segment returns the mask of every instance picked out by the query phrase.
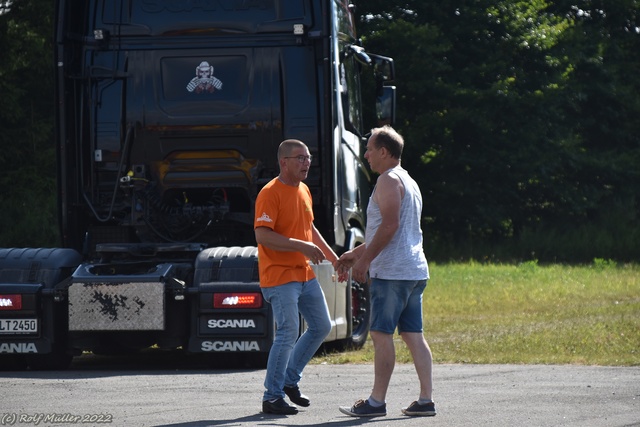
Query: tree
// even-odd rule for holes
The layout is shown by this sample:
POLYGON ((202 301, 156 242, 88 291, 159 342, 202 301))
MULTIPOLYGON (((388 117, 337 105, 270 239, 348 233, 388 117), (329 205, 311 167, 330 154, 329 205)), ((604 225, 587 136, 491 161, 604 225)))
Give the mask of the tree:
POLYGON ((3 53, 0 57, 0 92, 4 101, 0 104, 0 143, 4 149, 0 153, 0 197, 5 203, 0 214, 0 246, 42 246, 54 244, 57 238, 55 164, 55 151, 53 141, 53 95, 51 29, 53 12, 51 2, 47 0, 21 0, 10 4, 10 8, 0 15, 0 49, 3 53))
POLYGON ((633 178, 623 171, 635 157, 616 144, 604 158, 601 152, 590 153, 588 147, 594 144, 609 146, 611 136, 631 138, 629 146, 636 146, 635 138, 626 133, 639 125, 632 120, 617 133, 607 122, 618 125, 638 112, 632 95, 638 92, 637 82, 613 89, 611 81, 622 82, 614 70, 637 55, 636 1, 626 0, 624 6, 605 4, 614 12, 605 12, 609 24, 584 22, 573 7, 542 0, 528 1, 476 1, 463 3, 446 1, 365 2, 358 10, 369 50, 394 53, 397 65, 400 122, 397 126, 408 142, 402 164, 418 178, 425 195, 425 207, 431 238, 449 243, 456 248, 468 247, 467 256, 480 257, 471 244, 514 241, 526 230, 565 226, 590 217, 611 195, 611 185, 633 178), (618 65, 598 63, 596 54, 606 45, 612 50, 614 45, 625 49, 618 51, 618 65), (582 90, 603 95, 586 104, 575 97, 576 83, 582 90), (602 84, 577 77, 580 70, 610 76, 602 84), (605 165, 603 159, 611 159, 615 151, 616 165, 605 165), (603 32, 601 37, 579 36, 597 31, 603 32), (609 112, 605 121, 601 121, 603 107, 609 112), (610 38, 616 28, 621 39, 610 38), (595 70, 588 71, 587 64, 596 64, 595 70), (625 87, 626 102, 619 91, 625 87), (588 30, 583 27, 586 23, 593 24, 588 30))

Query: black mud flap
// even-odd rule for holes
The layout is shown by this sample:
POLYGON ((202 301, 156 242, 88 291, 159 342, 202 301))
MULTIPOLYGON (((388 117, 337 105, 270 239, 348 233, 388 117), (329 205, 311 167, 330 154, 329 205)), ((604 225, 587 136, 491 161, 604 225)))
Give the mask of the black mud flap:
POLYGON ((218 355, 223 353, 250 354, 255 356, 268 354, 273 341, 274 331, 274 324, 270 306, 263 300, 259 285, 257 251, 257 247, 219 247, 205 250, 200 253, 196 261, 193 287, 188 292, 196 296, 191 299, 191 333, 189 339, 188 351, 195 353, 207 353, 218 355))
POLYGON ((66 324, 67 306, 64 302, 64 292, 58 289, 78 266, 82 258, 78 252, 72 249, 48 248, 4 249, 0 250, 0 303, 4 306, 0 313, 0 366, 6 362, 10 368, 21 369, 29 366, 33 369, 64 369, 69 365, 73 356, 67 344, 68 334, 66 324))

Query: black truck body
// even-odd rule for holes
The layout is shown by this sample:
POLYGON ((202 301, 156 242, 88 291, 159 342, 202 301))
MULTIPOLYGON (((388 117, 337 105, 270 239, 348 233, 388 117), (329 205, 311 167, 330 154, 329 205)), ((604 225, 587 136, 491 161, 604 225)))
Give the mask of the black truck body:
MULTIPOLYGON (((378 95, 379 120, 391 120, 394 111, 393 60, 365 52, 356 37, 352 4, 336 0, 57 0, 55 43, 57 143, 61 248, 0 248, 0 364, 6 367, 62 368, 83 351, 106 353, 155 347, 198 353, 268 354, 274 336, 273 317, 260 292, 253 224, 255 199, 262 186, 278 174, 277 148, 282 139, 295 138, 306 142, 314 159, 306 182, 312 191, 316 226, 338 254, 363 242, 366 204, 370 193, 370 176, 362 157, 365 143, 361 101, 361 73, 371 73, 373 86, 366 89, 378 95)), ((351 281, 339 282, 328 261, 314 267, 326 294, 334 326, 326 342, 360 347, 367 339, 369 316, 368 285, 351 281)))

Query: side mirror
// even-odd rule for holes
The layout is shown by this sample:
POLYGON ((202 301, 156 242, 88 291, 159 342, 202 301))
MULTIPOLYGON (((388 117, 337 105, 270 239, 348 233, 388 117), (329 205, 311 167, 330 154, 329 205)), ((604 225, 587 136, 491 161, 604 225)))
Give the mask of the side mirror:
POLYGON ((395 125, 396 101, 396 86, 383 86, 379 92, 379 94, 376 98, 376 110, 377 126, 390 125, 395 125))

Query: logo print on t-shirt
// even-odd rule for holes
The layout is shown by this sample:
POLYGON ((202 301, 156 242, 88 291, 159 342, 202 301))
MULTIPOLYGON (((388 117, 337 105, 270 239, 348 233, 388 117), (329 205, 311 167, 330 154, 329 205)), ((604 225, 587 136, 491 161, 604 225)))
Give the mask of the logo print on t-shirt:
POLYGON ((260 221, 269 222, 273 222, 273 221, 264 211, 263 213, 260 217, 256 219, 256 222, 260 221))

